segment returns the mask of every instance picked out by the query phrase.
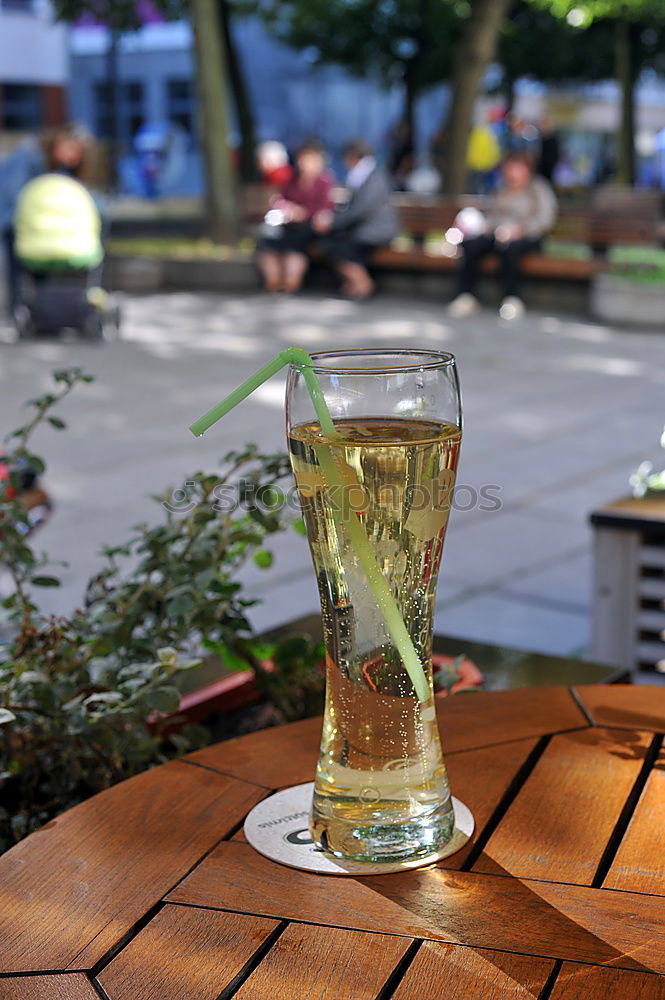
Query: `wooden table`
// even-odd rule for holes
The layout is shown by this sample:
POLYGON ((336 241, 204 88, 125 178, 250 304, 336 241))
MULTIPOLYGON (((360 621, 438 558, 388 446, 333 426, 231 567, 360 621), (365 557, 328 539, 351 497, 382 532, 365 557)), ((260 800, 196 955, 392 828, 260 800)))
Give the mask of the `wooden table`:
POLYGON ((624 686, 590 686, 571 690, 561 687, 459 695, 440 704, 440 723, 454 792, 472 808, 478 824, 475 842, 438 865, 415 872, 360 878, 330 878, 297 871, 266 861, 244 841, 241 822, 253 805, 278 788, 312 778, 321 721, 310 720, 211 747, 127 781, 73 809, 8 852, 0 862, 0 1000, 272 1000, 528 1000, 665 1000, 665 760, 661 753, 665 716, 665 690, 624 686))

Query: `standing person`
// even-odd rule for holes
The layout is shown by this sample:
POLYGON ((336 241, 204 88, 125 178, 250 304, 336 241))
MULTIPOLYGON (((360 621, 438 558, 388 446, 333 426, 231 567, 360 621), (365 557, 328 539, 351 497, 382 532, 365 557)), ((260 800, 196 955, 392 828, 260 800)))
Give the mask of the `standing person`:
POLYGON ((64 173, 78 180, 84 179, 90 136, 83 128, 73 124, 58 127, 46 134, 41 144, 34 143, 22 144, 0 164, 0 227, 5 255, 7 290, 7 310, 11 318, 18 302, 20 273, 14 250, 15 235, 13 222, 16 205, 21 190, 30 180, 44 172, 64 173))
POLYGON ((388 171, 393 178, 395 189, 401 191, 405 190, 406 179, 415 167, 415 145, 410 124, 404 119, 395 124, 389 135, 389 151, 387 167, 388 171))
POLYGON ((315 226, 329 224, 332 217, 333 202, 332 197, 333 178, 326 168, 324 148, 318 140, 308 140, 297 150, 295 174, 286 182, 279 194, 272 198, 258 245, 257 261, 267 291, 283 291, 294 293, 300 290, 308 267, 307 249, 315 234, 315 226))
POLYGON ((20 271, 14 251, 14 214, 19 194, 27 182, 44 171, 45 164, 41 150, 36 142, 29 140, 20 145, 0 163, 0 235, 3 251, 6 289, 5 304, 8 317, 12 318, 19 296, 19 277, 20 271))
POLYGON ((541 138, 540 151, 538 162, 538 173, 550 183, 552 183, 554 172, 560 158, 560 147, 559 140, 551 120, 548 116, 544 116, 539 123, 540 134, 541 138))
POLYGON ((522 153, 512 153, 503 160, 501 171, 502 185, 490 200, 484 221, 484 232, 463 238, 458 295, 447 308, 452 317, 465 317, 476 311, 480 305, 475 295, 480 260, 494 251, 500 257, 503 298, 499 315, 505 319, 516 319, 524 314, 524 304, 519 296, 520 264, 523 254, 540 250, 543 238, 555 222, 557 210, 557 201, 552 188, 542 177, 534 176, 531 157, 522 153))
POLYGON ((324 236, 321 242, 323 252, 333 263, 343 280, 342 293, 356 301, 368 298, 374 290, 374 284, 367 270, 367 261, 372 251, 391 242, 398 232, 397 212, 391 202, 391 184, 388 175, 377 163, 372 148, 362 140, 353 140, 344 147, 344 160, 347 170, 347 184, 350 194, 347 204, 337 209, 330 220, 315 220, 314 228, 324 236))
POLYGON ((506 140, 508 153, 519 153, 529 158, 534 169, 538 159, 540 148, 540 134, 537 128, 531 123, 511 113, 509 120, 510 130, 506 140))
POLYGON ((73 178, 85 184, 88 179, 88 163, 92 137, 86 129, 76 124, 69 124, 58 128, 48 134, 44 140, 45 168, 46 172, 61 173, 73 178))

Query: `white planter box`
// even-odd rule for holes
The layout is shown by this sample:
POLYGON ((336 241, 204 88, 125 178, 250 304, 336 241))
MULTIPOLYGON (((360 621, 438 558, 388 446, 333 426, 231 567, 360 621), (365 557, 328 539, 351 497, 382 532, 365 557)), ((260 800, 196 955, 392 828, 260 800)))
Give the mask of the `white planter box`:
POLYGON ((600 274, 593 279, 591 294, 591 310, 594 317, 609 322, 624 325, 643 326, 665 330, 665 284, 652 284, 632 281, 626 278, 608 274, 600 274))

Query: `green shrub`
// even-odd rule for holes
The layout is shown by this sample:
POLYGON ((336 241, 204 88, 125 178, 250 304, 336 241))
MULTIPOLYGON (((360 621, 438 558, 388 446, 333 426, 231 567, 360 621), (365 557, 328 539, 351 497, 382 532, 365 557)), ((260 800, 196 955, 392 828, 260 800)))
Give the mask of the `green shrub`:
MULTIPOLYGON (((264 456, 252 447, 227 456, 219 473, 195 473, 187 482, 186 503, 165 510, 162 502, 174 496, 156 497, 162 514, 156 526, 138 525, 126 544, 104 549, 104 567, 89 586, 85 608, 65 618, 42 615, 33 594, 41 588, 60 584, 31 544, 28 514, 17 494, 26 466, 42 474, 45 462, 31 451, 32 433, 45 422, 60 431, 66 426, 51 410, 76 386, 92 379, 77 369, 55 372, 56 391, 31 402, 32 418, 9 438, 4 460, 10 477, 0 483, 0 561, 8 571, 14 587, 2 603, 7 615, 8 639, 0 647, 0 851, 75 803, 143 769, 200 744, 206 734, 189 726, 165 742, 157 725, 148 730, 146 719, 178 710, 180 677, 198 664, 201 651, 218 653, 229 666, 262 669, 260 657, 267 652, 279 664, 288 659, 278 646, 267 649, 255 641, 246 614, 248 602, 236 577, 237 570, 252 556, 261 567, 271 562, 263 543, 288 524, 277 483, 289 472, 286 455, 264 456), (221 484, 236 492, 241 504, 231 513, 217 509, 214 492, 221 484), (273 511, 264 509, 267 490, 273 511)), ((287 717, 298 713, 290 699, 287 717)))
POLYGON ((613 247, 610 252, 609 257, 610 265, 609 270, 613 275, 644 284, 665 284, 665 250, 652 247, 613 247))

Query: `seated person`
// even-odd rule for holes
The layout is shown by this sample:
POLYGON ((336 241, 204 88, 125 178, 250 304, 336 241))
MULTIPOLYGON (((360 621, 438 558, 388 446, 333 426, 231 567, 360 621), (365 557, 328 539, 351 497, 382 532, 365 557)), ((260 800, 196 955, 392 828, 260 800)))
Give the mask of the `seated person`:
POLYGON ((391 202, 391 184, 387 174, 377 164, 371 148, 362 139, 348 143, 344 151, 344 159, 348 170, 347 184, 350 194, 348 202, 337 210, 329 221, 325 219, 315 220, 314 228, 323 235, 321 246, 324 253, 333 263, 343 280, 342 292, 351 299, 362 300, 371 295, 374 285, 366 266, 369 255, 375 249, 391 242, 398 232, 397 214, 391 202))
POLYGON ((500 314, 503 319, 515 319, 524 314, 524 305, 519 297, 520 261, 523 254, 540 250, 543 238, 553 225, 557 214, 556 196, 550 186, 541 176, 534 176, 532 160, 520 152, 507 155, 502 164, 500 189, 489 199, 484 218, 464 233, 463 211, 460 228, 464 234, 460 267, 458 296, 449 304, 448 311, 452 317, 462 317, 470 315, 480 307, 475 292, 481 258, 493 252, 497 253, 500 261, 503 296, 500 314))
POLYGON ((272 198, 258 244, 257 262, 267 290, 271 292, 282 291, 294 293, 300 289, 308 267, 307 247, 314 235, 314 225, 328 225, 332 217, 332 175, 325 169, 325 156, 323 146, 316 140, 308 140, 296 152, 296 168, 293 176, 282 187, 280 193, 272 198))

